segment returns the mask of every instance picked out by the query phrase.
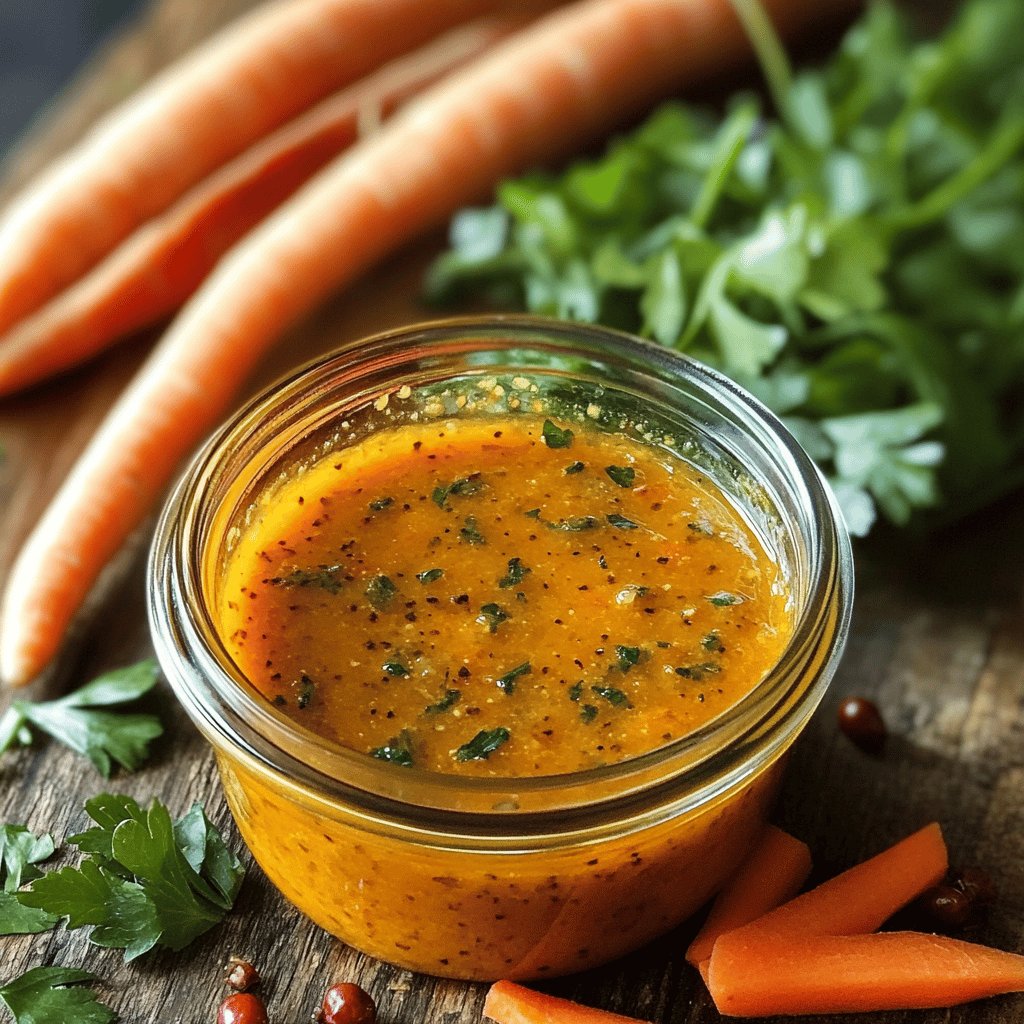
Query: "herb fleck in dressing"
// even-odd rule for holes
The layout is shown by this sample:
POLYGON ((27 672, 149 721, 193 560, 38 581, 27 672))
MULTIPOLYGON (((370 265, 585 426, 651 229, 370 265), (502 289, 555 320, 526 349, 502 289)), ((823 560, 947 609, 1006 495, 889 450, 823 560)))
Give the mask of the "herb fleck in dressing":
POLYGON ((791 631, 783 579, 755 535, 712 482, 664 450, 581 424, 525 416, 508 421, 470 420, 400 427, 379 434, 310 468, 279 491, 230 556, 221 613, 223 632, 241 669, 280 711, 326 738, 402 767, 472 775, 529 776, 569 772, 631 758, 692 732, 749 693, 777 659, 791 631))

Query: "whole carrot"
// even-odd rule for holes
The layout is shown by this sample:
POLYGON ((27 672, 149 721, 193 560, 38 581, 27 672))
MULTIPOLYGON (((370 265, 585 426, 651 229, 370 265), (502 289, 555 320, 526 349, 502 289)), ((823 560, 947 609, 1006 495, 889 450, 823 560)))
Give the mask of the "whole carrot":
POLYGON ((101 121, 85 139, 13 201, 0 223, 0 335, 94 265, 133 230, 233 156, 316 101, 446 29, 498 6, 495 0, 276 0, 261 6, 167 70, 101 121))
MULTIPOLYGON (((333 162, 233 249, 192 299, 107 418, 25 544, 12 570, 0 615, 0 676, 14 686, 29 681, 53 656, 70 621, 102 569, 157 500, 180 460, 226 411, 254 365, 285 328, 327 295, 413 236, 442 221, 461 205, 485 195, 502 176, 563 153, 664 93, 711 70, 745 50, 744 36, 727 0, 584 0, 545 17, 422 95, 380 131, 333 162)), ((772 9, 779 15, 809 10, 801 0, 773 0, 772 9)))
POLYGON ((141 226, 96 267, 14 327, 0 342, 0 395, 9 394, 88 359, 121 338, 172 313, 196 290, 226 250, 335 156, 392 113, 400 103, 523 24, 523 19, 486 19, 453 30, 321 102, 266 137, 201 181, 166 211, 141 226))

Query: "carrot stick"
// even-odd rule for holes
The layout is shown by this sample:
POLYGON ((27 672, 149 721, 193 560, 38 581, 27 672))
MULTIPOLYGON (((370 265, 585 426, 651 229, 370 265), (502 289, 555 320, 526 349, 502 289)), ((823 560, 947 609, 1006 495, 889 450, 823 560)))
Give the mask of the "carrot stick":
POLYGON ((794 897, 799 891, 811 871, 811 856, 807 845, 769 823, 754 849, 716 898, 703 926, 688 948, 685 959, 695 967, 709 958, 716 940, 721 935, 747 924, 794 897))
POLYGON ((314 102, 450 27, 488 11, 498 0, 276 0, 258 8, 164 72, 102 120, 85 139, 13 201, 0 225, 0 334, 80 276, 136 228, 216 168, 314 102))
POLYGON ((789 935, 782 938, 743 930, 722 936, 715 945, 709 968, 709 989, 720 1013, 731 1016, 860 1012, 951 1006, 992 995, 1024 991, 1024 957, 947 937, 908 932, 894 932, 854 936, 789 935))
MULTIPOLYGON (((53 656, 69 623, 105 564, 151 509, 181 459, 228 408, 256 362, 286 328, 328 294, 420 232, 442 222, 461 205, 483 196, 504 176, 562 153, 683 82, 693 80, 747 49, 728 0, 582 0, 545 17, 413 101, 385 127, 330 164, 232 250, 190 302, 104 422, 20 552, 9 579, 0 619, 0 677, 13 686, 28 682, 53 656)), ((773 0, 775 12, 792 15, 809 10, 800 0, 773 0)))
POLYGON ((755 934, 764 936, 853 935, 873 932, 895 913, 943 877, 948 869, 948 855, 939 825, 932 823, 874 857, 855 866, 729 934, 755 934))
POLYGON ((172 313, 196 290, 225 251, 322 167, 375 123, 390 115, 400 103, 523 24, 523 19, 492 19, 459 28, 324 101, 260 141, 195 186, 165 212, 144 224, 96 267, 12 329, 0 345, 0 395, 9 394, 88 359, 117 340, 172 313))
POLYGON ((580 1005, 571 1001, 544 994, 518 985, 509 981, 498 981, 491 986, 486 997, 483 1014, 499 1024, 638 1024, 636 1019, 580 1005))

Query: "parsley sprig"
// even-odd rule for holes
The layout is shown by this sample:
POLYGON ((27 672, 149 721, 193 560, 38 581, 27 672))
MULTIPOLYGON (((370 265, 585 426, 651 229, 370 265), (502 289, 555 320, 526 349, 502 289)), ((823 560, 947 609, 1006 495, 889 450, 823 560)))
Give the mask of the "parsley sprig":
POLYGON ((24 885, 42 877, 43 872, 36 866, 50 858, 54 854, 55 847, 52 837, 47 834, 36 836, 23 825, 6 824, 0 827, 0 935, 34 934, 46 931, 55 925, 57 918, 43 911, 22 906, 17 900, 16 893, 24 885))
POLYGON ((548 315, 632 330, 710 362, 746 386, 783 418, 829 477, 852 531, 866 534, 880 513, 895 524, 962 516, 1024 482, 1024 86, 1020 0, 967 0, 942 35, 924 40, 892 0, 872 3, 824 67, 793 72, 756 0, 738 0, 773 96, 774 117, 759 96, 736 95, 721 114, 669 103, 595 162, 577 164, 557 177, 536 174, 502 183, 494 208, 463 210, 453 221, 451 250, 434 263, 428 287, 436 299, 482 291, 548 315))
POLYGON ((160 721, 155 715, 101 710, 133 702, 148 693, 157 682, 159 671, 156 660, 148 659, 135 665, 105 673, 69 695, 52 701, 38 702, 15 700, 0 721, 0 755, 17 744, 28 745, 33 741, 32 728, 42 731, 71 749, 89 758, 98 772, 108 779, 114 762, 130 772, 138 769, 148 756, 150 742, 164 733, 160 721))
POLYGON ((97 982, 96 976, 82 970, 57 967, 36 967, 0 987, 0 1001, 12 1014, 16 1024, 110 1024, 118 1018, 110 1008, 99 1002, 91 990, 81 986, 97 982))
POLYGON ((175 822, 166 807, 155 798, 145 810, 131 797, 104 793, 86 802, 85 808, 94 825, 86 831, 67 840, 85 856, 79 865, 45 873, 16 895, 19 903, 65 920, 68 929, 91 927, 90 940, 97 945, 122 949, 128 962, 158 946, 180 950, 218 923, 232 907, 244 877, 244 869, 198 803, 175 822))

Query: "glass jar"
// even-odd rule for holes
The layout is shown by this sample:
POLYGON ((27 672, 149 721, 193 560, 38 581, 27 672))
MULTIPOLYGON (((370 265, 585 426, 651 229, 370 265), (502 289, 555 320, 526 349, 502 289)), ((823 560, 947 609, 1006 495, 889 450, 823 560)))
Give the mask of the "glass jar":
POLYGON ((229 806, 254 858, 286 897, 327 931, 370 954, 418 972, 468 979, 548 977, 592 967, 637 947, 691 915, 724 883, 754 841, 773 803, 785 754, 823 696, 846 637, 852 601, 852 564, 848 537, 830 493, 812 462, 777 419, 723 376, 676 353, 613 331, 524 317, 448 320, 384 334, 348 346, 298 371, 248 403, 200 452, 167 504, 158 528, 150 563, 149 612, 158 657, 181 703, 215 750, 229 806), (750 694, 700 730, 640 757, 571 774, 529 778, 466 778, 399 767, 332 744, 282 715, 244 678, 225 650, 212 610, 227 554, 286 479, 375 431, 407 422, 541 411, 654 442, 705 471, 731 499, 781 566, 791 592, 793 635, 780 660, 750 694))

